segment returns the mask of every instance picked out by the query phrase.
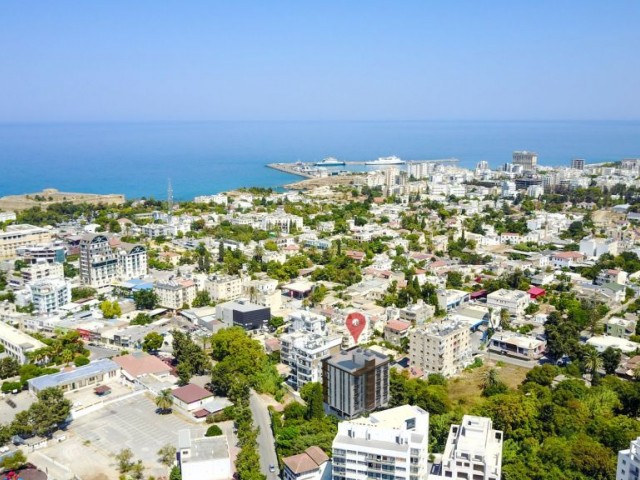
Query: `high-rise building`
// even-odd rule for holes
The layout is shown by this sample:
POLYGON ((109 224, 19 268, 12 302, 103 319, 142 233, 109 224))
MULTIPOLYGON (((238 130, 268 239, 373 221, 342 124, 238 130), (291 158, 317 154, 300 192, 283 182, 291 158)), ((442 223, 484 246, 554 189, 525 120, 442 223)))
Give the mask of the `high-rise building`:
POLYGON ((147 254, 145 246, 125 243, 119 243, 112 247, 107 236, 102 234, 87 234, 82 237, 80 243, 80 277, 82 284, 98 288, 108 286, 118 280, 126 280, 144 275, 148 272, 147 254))
POLYGON ((618 456, 618 462, 617 467, 616 480, 638 480, 640 477, 640 437, 630 442, 630 448, 628 449, 619 451, 618 456))
POLYGON ((350 350, 340 352, 323 361, 323 391, 324 401, 330 411, 343 418, 354 418, 362 414, 387 406, 389 401, 389 369, 390 357, 369 349, 355 348, 350 350))
POLYGON ((429 413, 416 406, 403 405, 398 407, 374 413, 365 418, 342 422, 338 426, 338 432, 332 444, 332 479, 337 480, 391 479, 396 480, 422 480, 428 477, 428 443, 429 413))
POLYGON ((451 425, 441 463, 434 465, 428 480, 460 479, 477 480, 500 480, 502 459, 503 431, 493 430, 490 418, 464 415, 461 425, 451 425))
POLYGON ((421 369, 425 373, 434 373, 449 376, 454 375, 471 362, 471 355, 472 351, 470 329, 467 325, 451 321, 446 321, 441 323, 432 323, 414 331, 410 335, 410 363, 412 367, 421 369))
POLYGON ((533 152, 525 151, 514 151, 512 155, 512 162, 514 165, 518 165, 522 166, 525 171, 532 171, 536 169, 538 157, 537 153, 533 152))
POLYGON ((584 170, 585 163, 585 159, 575 158, 571 160, 571 168, 574 169, 580 170, 584 170))

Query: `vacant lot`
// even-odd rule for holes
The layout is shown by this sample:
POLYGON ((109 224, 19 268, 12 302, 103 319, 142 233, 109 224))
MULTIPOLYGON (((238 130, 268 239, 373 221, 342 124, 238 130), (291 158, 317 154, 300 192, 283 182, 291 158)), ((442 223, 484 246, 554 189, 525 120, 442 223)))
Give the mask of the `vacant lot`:
MULTIPOLYGON (((490 367, 486 363, 484 366, 465 372, 459 376, 449 381, 449 395, 454 405, 474 405, 482 398, 481 393, 481 386, 484 378, 490 367)), ((500 380, 504 382, 511 388, 515 388, 522 383, 529 369, 508 364, 497 366, 494 362, 490 362, 498 372, 500 380)))

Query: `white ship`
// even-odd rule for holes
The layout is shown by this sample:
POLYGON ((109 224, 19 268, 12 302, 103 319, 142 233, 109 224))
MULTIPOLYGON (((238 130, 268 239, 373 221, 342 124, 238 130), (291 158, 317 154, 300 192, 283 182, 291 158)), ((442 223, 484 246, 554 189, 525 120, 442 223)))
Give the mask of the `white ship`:
POLYGON ((366 162, 365 161, 365 165, 379 166, 394 165, 400 165, 406 163, 397 156, 390 156, 388 157, 381 157, 374 161, 366 162))
POLYGON ((339 166, 344 166, 345 162, 337 159, 333 157, 328 157, 319 162, 315 163, 315 166, 322 166, 326 167, 339 166))

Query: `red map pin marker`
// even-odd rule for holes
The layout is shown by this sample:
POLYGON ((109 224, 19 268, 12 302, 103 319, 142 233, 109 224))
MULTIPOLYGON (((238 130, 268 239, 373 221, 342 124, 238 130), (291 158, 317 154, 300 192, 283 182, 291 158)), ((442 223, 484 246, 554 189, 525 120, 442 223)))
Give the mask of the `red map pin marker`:
POLYGON ((348 315, 346 319, 346 325, 355 343, 357 344, 360 335, 366 326, 366 319, 364 315, 358 312, 353 312, 348 315))

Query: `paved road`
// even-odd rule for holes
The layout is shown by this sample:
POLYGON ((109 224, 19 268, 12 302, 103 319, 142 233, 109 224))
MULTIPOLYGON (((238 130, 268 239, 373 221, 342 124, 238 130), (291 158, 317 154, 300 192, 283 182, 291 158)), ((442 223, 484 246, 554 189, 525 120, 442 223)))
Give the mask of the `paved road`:
POLYGON ((278 479, 278 465, 275 447, 275 441, 272 432, 270 422, 270 417, 267 406, 257 394, 252 390, 250 400, 250 407, 253 416, 254 426, 259 427, 258 446, 260 458, 261 472, 266 475, 268 480, 273 480, 278 479), (271 464, 275 466, 276 472, 269 472, 269 467, 271 464))

